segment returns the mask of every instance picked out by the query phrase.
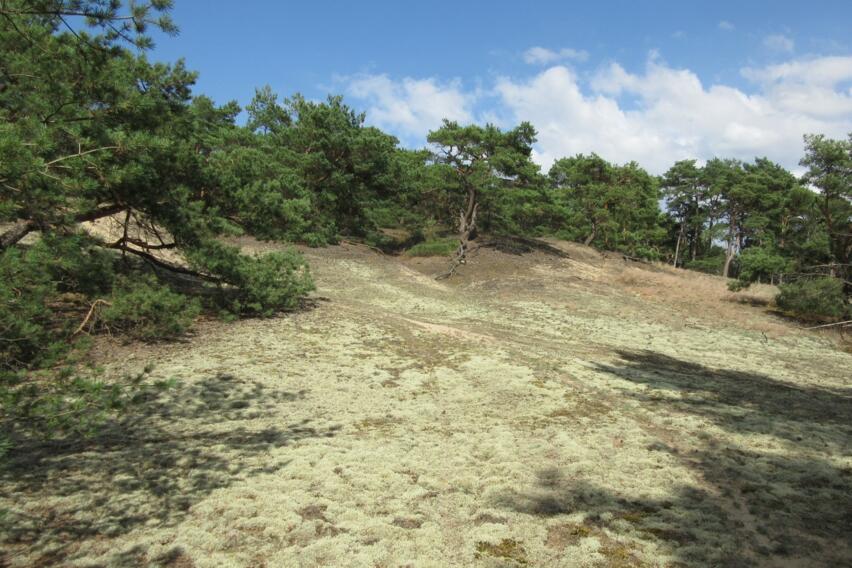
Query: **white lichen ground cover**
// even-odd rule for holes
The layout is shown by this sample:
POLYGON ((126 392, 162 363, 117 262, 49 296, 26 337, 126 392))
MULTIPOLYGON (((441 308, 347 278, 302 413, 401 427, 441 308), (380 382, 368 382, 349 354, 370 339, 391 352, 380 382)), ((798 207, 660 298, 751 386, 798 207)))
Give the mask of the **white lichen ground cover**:
POLYGON ((539 253, 517 256, 484 250, 451 281, 432 280, 446 260, 385 257, 354 245, 307 251, 319 287, 314 307, 273 319, 207 323, 186 343, 145 347, 105 344, 100 351, 114 377, 154 362, 153 379, 177 378, 179 385, 146 405, 144 413, 111 426, 84 448, 32 448, 1 475, 0 508, 8 509, 0 565, 139 566, 837 566, 851 563, 852 489, 852 358, 827 336, 806 332, 727 292, 721 279, 609 260, 581 247, 556 242, 572 256, 565 260, 539 253))

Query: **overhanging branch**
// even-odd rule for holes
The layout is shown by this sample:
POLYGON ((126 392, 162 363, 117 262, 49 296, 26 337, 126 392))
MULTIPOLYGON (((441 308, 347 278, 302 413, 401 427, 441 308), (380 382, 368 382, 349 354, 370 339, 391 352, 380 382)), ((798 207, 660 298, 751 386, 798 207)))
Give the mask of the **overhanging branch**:
POLYGON ((129 247, 122 239, 117 242, 112 244, 102 243, 103 247, 122 251, 136 255, 156 267, 164 269, 169 271, 194 277, 208 282, 220 284, 225 283, 223 279, 197 271, 175 264, 165 261, 145 251, 129 247))

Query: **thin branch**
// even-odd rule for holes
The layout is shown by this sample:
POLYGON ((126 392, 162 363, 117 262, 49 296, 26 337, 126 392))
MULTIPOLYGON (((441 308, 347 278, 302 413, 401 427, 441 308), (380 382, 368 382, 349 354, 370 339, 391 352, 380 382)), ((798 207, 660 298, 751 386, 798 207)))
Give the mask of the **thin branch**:
POLYGON ((93 153, 106 150, 119 149, 119 146, 107 146, 79 152, 75 154, 61 157, 46 163, 45 166, 50 166, 57 163, 65 160, 79 157, 87 155, 93 153))
POLYGON ((110 306, 111 304, 105 300, 101 299, 96 299, 91 305, 84 319, 75 331, 73 332, 72 337, 73 337, 82 332, 94 313, 97 306, 100 305, 110 306))
POLYGON ((126 252, 122 247, 128 244, 139 246, 144 250, 162 250, 173 249, 177 247, 177 243, 163 243, 159 245, 151 244, 145 241, 128 236, 124 236, 108 246, 108 248, 120 249, 124 252, 126 252))
POLYGON ((188 275, 194 277, 210 282, 220 284, 225 283, 224 280, 218 277, 206 274, 164 261, 147 252, 129 247, 119 242, 110 244, 102 243, 105 248, 110 248, 125 251, 129 253, 137 255, 154 266, 176 273, 188 275))
POLYGON ((803 328, 809 330, 829 327, 838 326, 843 326, 852 324, 852 320, 845 321, 833 323, 827 324, 803 328))

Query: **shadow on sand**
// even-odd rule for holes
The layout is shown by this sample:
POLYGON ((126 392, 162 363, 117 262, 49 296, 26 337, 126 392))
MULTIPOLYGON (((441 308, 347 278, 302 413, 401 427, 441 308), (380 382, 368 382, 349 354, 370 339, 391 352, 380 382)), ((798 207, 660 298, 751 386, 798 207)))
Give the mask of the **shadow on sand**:
POLYGON ((752 566, 757 565, 848 565, 852 560, 852 473, 848 460, 852 443, 852 390, 793 385, 765 375, 705 367, 649 351, 621 351, 619 364, 597 366, 599 370, 650 388, 625 390, 623 395, 636 398, 656 414, 700 417, 716 428, 668 432, 664 441, 653 443, 647 450, 668 452, 694 471, 702 483, 686 482, 666 498, 635 499, 619 494, 618 488, 601 488, 581 479, 569 479, 557 469, 540 470, 535 486, 501 496, 498 505, 527 514, 546 518, 583 512, 583 525, 565 529, 567 535, 598 536, 603 548, 619 557, 625 566, 639 565, 629 548, 614 545, 610 535, 627 534, 651 542, 686 565, 752 566), (741 446, 735 441, 744 439, 772 441, 772 448, 762 452, 760 442, 741 446))
MULTIPOLYGON (((102 428, 97 436, 76 444, 44 444, 17 447, 0 474, 0 484, 26 513, 12 511, 3 522, 0 544, 10 555, 6 562, 18 551, 26 551, 37 565, 58 565, 71 560, 81 540, 107 539, 125 534, 141 526, 168 527, 177 525, 192 506, 214 491, 257 474, 272 473, 286 467, 288 461, 271 457, 260 467, 245 465, 258 462, 252 458, 303 439, 335 436, 338 426, 316 427, 308 421, 286 423, 287 404, 305 397, 305 392, 282 392, 223 373, 152 397, 123 418, 102 428), (280 425, 251 430, 249 420, 268 416, 280 417, 280 425), (35 509, 25 505, 36 501, 44 504, 35 509)), ((0 566, 5 564, 0 554, 0 566)))

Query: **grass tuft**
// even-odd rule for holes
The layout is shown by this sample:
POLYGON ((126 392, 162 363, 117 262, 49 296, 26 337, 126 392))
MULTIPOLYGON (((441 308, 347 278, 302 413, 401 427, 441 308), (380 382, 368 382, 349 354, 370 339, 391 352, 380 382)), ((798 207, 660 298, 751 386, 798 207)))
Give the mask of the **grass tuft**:
POLYGON ((412 257, 433 256, 448 256, 452 254, 458 246, 458 238, 447 238, 428 240, 417 244, 408 249, 405 254, 412 257))

